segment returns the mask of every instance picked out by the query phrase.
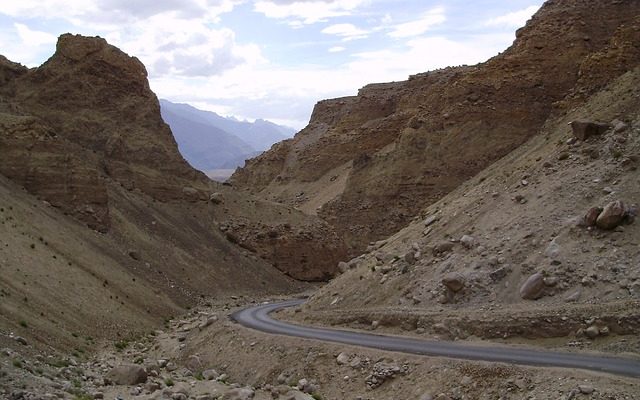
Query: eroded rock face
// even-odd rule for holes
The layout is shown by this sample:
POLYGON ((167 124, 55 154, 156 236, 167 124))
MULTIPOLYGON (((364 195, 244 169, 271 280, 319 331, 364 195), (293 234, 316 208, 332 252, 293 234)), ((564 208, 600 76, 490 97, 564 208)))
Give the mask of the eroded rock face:
POLYGON ((0 173, 25 187, 29 192, 37 194, 65 212, 84 222, 91 228, 105 233, 110 226, 107 190, 103 178, 92 164, 97 162, 96 158, 87 160, 78 147, 60 137, 36 118, 0 113, 0 149, 0 173))
POLYGON ((607 2, 573 0, 562 2, 547 2, 518 34, 513 46, 500 55, 479 66, 450 68, 412 76, 408 81, 365 86, 357 96, 319 102, 315 108, 310 124, 291 141, 250 161, 232 177, 234 185, 289 204, 313 204, 320 216, 336 227, 354 249, 365 250, 367 243, 381 239, 402 228, 425 206, 441 198, 470 177, 523 143, 538 131, 556 107, 570 106, 570 102, 560 103, 570 92, 582 98, 637 65, 640 57, 633 44, 638 37, 638 2, 620 2, 613 6, 607 2), (302 187, 318 194, 302 201, 296 197, 302 187), (342 186, 329 184, 335 175, 342 186), (592 78, 582 70, 598 72, 592 78))

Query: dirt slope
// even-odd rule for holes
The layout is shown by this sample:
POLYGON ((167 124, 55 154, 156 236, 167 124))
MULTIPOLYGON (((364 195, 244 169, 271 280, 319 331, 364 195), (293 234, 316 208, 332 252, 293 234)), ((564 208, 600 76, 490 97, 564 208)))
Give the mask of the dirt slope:
POLYGON ((583 97, 638 64, 637 37, 637 17, 640 7, 637 1, 572 1, 548 1, 517 35, 517 39, 508 50, 485 63, 470 67, 449 68, 413 76, 406 82, 370 85, 360 90, 358 96, 322 101, 316 105, 310 124, 291 140, 283 143, 250 162, 231 178, 234 185, 265 197, 297 206, 310 213, 316 213, 337 228, 353 249, 363 251, 369 241, 381 239, 405 226, 423 206, 434 202, 483 169, 516 148, 538 132, 554 108, 555 103, 562 100, 578 85, 584 90, 583 97))

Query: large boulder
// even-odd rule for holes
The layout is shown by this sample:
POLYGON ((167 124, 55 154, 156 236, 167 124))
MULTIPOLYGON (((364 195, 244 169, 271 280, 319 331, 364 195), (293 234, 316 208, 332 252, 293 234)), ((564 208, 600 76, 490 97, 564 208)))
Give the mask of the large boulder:
POLYGON ((521 298, 528 300, 533 300, 537 299, 541 296, 543 292, 545 287, 544 278, 543 274, 539 273, 535 273, 528 278, 523 284, 520 289, 520 294, 521 298))
POLYGON ((583 141, 589 138, 589 137, 598 136, 604 133, 612 127, 609 124, 590 121, 582 120, 577 120, 570 123, 574 136, 578 139, 583 141))
POLYGON ((120 385, 135 385, 147 382, 147 373, 145 369, 139 365, 131 364, 129 365, 122 365, 115 367, 107 374, 107 378, 115 384, 120 385))
POLYGON ((618 200, 607 204, 603 210, 599 215, 596 221, 597 227, 601 229, 608 230, 614 229, 622 223, 626 215, 627 210, 625 205, 622 201, 618 200))
POLYGON ((453 292, 459 292, 465 285, 465 277, 458 273, 453 273, 444 277, 442 280, 443 285, 453 292))
POLYGON ((224 400, 249 400, 254 398, 255 393, 252 389, 248 388, 236 388, 232 389, 223 395, 222 398, 224 400))

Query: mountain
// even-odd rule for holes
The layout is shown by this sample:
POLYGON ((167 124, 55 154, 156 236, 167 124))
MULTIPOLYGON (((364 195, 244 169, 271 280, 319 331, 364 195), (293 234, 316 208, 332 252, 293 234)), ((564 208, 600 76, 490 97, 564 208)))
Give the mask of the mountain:
POLYGON ((334 274, 339 257, 344 257, 344 246, 327 223, 286 206, 260 200, 208 179, 203 173, 195 170, 181 157, 169 126, 162 121, 158 99, 149 87, 144 65, 100 38, 66 34, 59 37, 55 54, 40 67, 30 69, 0 57, 0 240, 2 245, 0 285, 3 289, 0 305, 0 326, 3 331, 16 331, 42 345, 79 346, 71 333, 98 338, 124 336, 149 329, 167 317, 197 303, 204 296, 250 293, 286 293, 306 286, 292 279, 323 280, 334 274), (30 329, 21 328, 18 321, 27 319, 30 329))
MULTIPOLYGON (((232 176, 233 184, 262 196, 317 213, 346 237, 355 257, 340 264, 342 274, 314 293, 304 306, 281 317, 302 324, 366 330, 438 340, 483 340, 506 344, 524 344, 566 351, 613 352, 635 357, 638 352, 640 281, 640 223, 640 98, 637 93, 640 78, 640 2, 594 1, 548 1, 520 31, 511 48, 483 64, 441 70, 417 75, 404 82, 368 85, 355 97, 323 101, 316 106, 311 123, 291 140, 278 144, 232 176)), ((493 366, 474 378, 471 387, 436 382, 438 398, 507 398, 503 378, 493 366), (479 391, 486 378, 501 376, 479 391)), ((391 387, 386 398, 416 398, 415 394, 398 395, 391 387)), ((545 398, 532 386, 528 395, 545 398)), ((468 374, 473 368, 461 367, 462 374, 468 374)))
POLYGON ((252 123, 224 117, 212 112, 200 110, 187 104, 181 104, 173 103, 167 100, 160 100, 162 116, 165 121, 171 128, 182 154, 193 167, 206 172, 211 170, 232 169, 244 165, 245 160, 256 156, 268 149, 275 143, 286 139, 295 133, 293 129, 281 126, 259 119, 252 123))
POLYGON ((309 124, 292 139, 278 144, 237 171, 230 179, 234 186, 258 194, 266 199, 296 206, 306 212, 319 215, 335 227, 350 245, 353 256, 364 250, 370 242, 383 239, 407 225, 424 207, 437 201, 466 181, 537 134, 554 111, 569 108, 637 64, 637 48, 633 41, 638 12, 638 2, 572 1, 548 1, 523 29, 518 30, 514 44, 503 53, 480 65, 449 68, 415 75, 402 82, 369 85, 361 89, 357 96, 321 101, 316 105, 309 124))

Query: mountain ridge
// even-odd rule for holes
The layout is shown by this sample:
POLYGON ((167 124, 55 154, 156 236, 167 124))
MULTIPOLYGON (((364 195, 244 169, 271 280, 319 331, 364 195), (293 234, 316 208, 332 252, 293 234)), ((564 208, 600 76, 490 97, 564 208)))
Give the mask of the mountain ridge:
POLYGON ((171 127, 182 153, 192 166, 204 172, 220 169, 234 169, 239 166, 243 166, 245 160, 253 157, 270 148, 273 144, 286 139, 296 133, 293 129, 281 126, 268 121, 259 119, 253 122, 241 121, 231 118, 226 118, 210 111, 205 111, 184 103, 174 103, 161 98, 160 102, 163 118, 171 127))
POLYGON ((570 107, 570 93, 587 95, 613 77, 622 74, 638 63, 634 44, 637 2, 579 1, 560 2, 548 1, 518 33, 514 44, 503 53, 479 65, 448 68, 412 76, 407 81, 367 85, 355 96, 321 101, 315 106, 310 124, 291 140, 283 142, 236 171, 230 180, 235 186, 264 198, 296 206, 310 214, 317 214, 334 226, 347 241, 354 255, 365 249, 370 242, 382 239, 405 226, 425 206, 441 198, 467 179, 516 148, 537 133, 549 116, 570 107), (616 51, 622 58, 600 73, 602 83, 589 82, 591 64, 605 66, 604 60, 616 60, 616 51), (621 46, 630 51, 614 50, 621 46))

